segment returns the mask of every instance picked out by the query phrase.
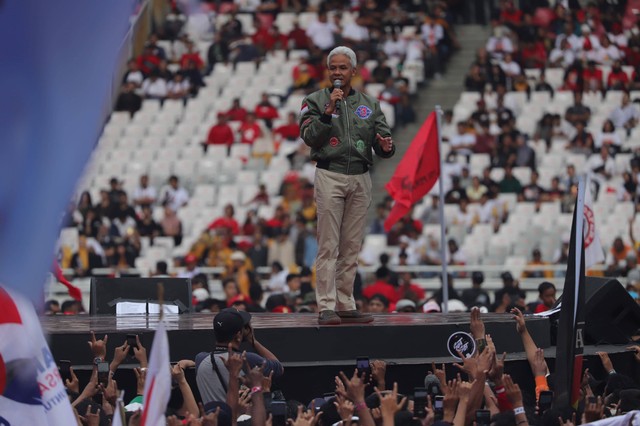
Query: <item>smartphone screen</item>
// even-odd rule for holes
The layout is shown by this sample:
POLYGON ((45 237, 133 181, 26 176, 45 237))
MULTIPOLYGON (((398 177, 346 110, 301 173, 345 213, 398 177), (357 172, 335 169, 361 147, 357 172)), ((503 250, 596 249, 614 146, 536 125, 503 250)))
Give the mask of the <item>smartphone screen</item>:
POLYGON ((273 418, 273 426, 286 426, 286 401, 272 401, 271 406, 271 410, 273 418))
POLYGON ((98 382, 104 386, 105 388, 108 384, 109 374, 109 363, 105 362, 101 362, 97 364, 98 372, 98 382))
POLYGON ((441 420, 443 416, 443 404, 444 396, 440 395, 435 396, 434 407, 434 411, 436 420, 441 420))
POLYGON ((549 409, 550 409, 553 401, 553 392, 551 391, 541 391, 540 394, 538 402, 538 407, 540 415, 549 409))
POLYGON ((476 416, 475 420, 477 426, 489 426, 491 423, 491 414, 489 410, 477 410, 476 412, 476 416))
POLYGON ((370 362, 368 357, 358 357, 356 360, 356 368, 358 372, 358 375, 365 373, 368 378, 371 374, 371 371, 370 362))
POLYGON ((71 380, 71 372, 70 374, 71 362, 68 360, 59 360, 58 363, 60 374, 63 380, 71 380))
POLYGON ((418 418, 425 418, 427 414, 426 408, 427 404, 427 397, 428 393, 426 388, 414 388, 414 416, 418 418))
POLYGON ((135 334, 127 334, 127 342, 129 346, 129 354, 130 356, 134 356, 134 348, 137 348, 137 335, 135 334))

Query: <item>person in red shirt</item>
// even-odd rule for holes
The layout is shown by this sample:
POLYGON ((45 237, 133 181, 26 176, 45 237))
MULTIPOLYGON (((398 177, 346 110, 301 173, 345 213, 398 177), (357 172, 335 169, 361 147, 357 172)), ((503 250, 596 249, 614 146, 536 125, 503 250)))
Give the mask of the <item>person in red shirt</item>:
POLYGON ((583 75, 584 87, 585 91, 602 91, 603 79, 603 75, 602 70, 596 67, 596 63, 594 61, 590 60, 587 65, 587 68, 583 71, 583 75))
POLYGON ((210 223, 207 229, 209 230, 226 229, 234 236, 239 235, 240 229, 238 222, 235 220, 234 216, 235 212, 232 204, 227 204, 224 209, 224 215, 216 219, 210 223))
POLYGON ((290 44, 289 48, 293 49, 308 50, 309 46, 309 40, 304 29, 300 28, 299 24, 296 20, 293 24, 293 28, 288 35, 288 39, 290 44))
POLYGON ((273 120, 279 117, 278 111, 276 107, 270 103, 268 94, 264 92, 261 96, 261 101, 256 105, 255 112, 256 117, 265 121, 266 126, 271 129, 273 124, 273 120))
POLYGON ((246 109, 241 106, 239 98, 235 98, 232 103, 232 107, 225 113, 228 119, 232 121, 245 121, 247 114, 246 109))
POLYGON ((415 302, 419 302, 425 298, 425 293, 423 289, 410 281, 415 278, 413 273, 406 271, 400 273, 399 280, 399 287, 395 290, 398 299, 409 299, 415 302))
POLYGON ((539 297, 537 301, 532 303, 528 306, 529 310, 533 313, 537 313, 544 312, 549 310, 555 305, 556 301, 556 287, 551 283, 546 281, 541 283, 538 287, 539 297))
POLYGON ((526 68, 544 68, 547 58, 547 54, 544 45, 541 41, 537 41, 533 42, 525 42, 521 52, 521 61, 526 68))
POLYGON ((154 55, 152 47, 147 45, 144 49, 142 54, 136 60, 138 67, 143 73, 146 76, 150 75, 153 71, 157 70, 161 60, 159 57, 154 55))
POLYGON ((240 139, 240 143, 246 144, 253 145, 257 139, 262 136, 262 131, 259 125, 256 120, 256 115, 253 113, 248 113, 245 120, 239 129, 240 139))
POLYGON ((389 268, 382 266, 376 270, 376 282, 364 288, 362 293, 365 298, 369 299, 376 294, 380 294, 386 297, 391 303, 395 303, 400 299, 396 289, 393 285, 388 282, 391 274, 389 268))
POLYGON ((501 23, 507 26, 513 26, 518 27, 521 25, 522 21, 523 12, 516 8, 513 1, 508 1, 504 3, 504 7, 500 14, 500 19, 501 23))
POLYGON ((208 145, 226 145, 229 149, 234 141, 234 137, 233 132, 231 128, 227 123, 227 116, 223 113, 218 113, 218 122, 212 126, 209 132, 207 139, 203 144, 204 149, 206 153, 208 145))
POLYGON ((195 64, 197 69, 200 70, 204 69, 205 64, 200 55, 195 49, 194 45, 192 41, 188 41, 186 45, 188 51, 182 55, 180 59, 180 66, 184 69, 188 68, 189 63, 192 62, 195 64))
POLYGON ((299 138, 300 134, 300 129, 299 125, 297 121, 297 116, 295 112, 290 112, 287 117, 287 123, 278 127, 274 130, 274 134, 282 139, 291 141, 295 141, 299 138))
POLYGON ((629 79, 626 73, 622 68, 620 61, 615 61, 612 66, 611 71, 608 76, 607 81, 607 90, 626 90, 629 83, 629 79))

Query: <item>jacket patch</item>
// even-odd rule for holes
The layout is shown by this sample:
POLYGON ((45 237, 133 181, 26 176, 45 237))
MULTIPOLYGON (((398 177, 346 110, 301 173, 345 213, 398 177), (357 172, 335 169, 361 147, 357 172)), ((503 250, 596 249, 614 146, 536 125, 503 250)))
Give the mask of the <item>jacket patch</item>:
POLYGON ((362 119, 366 119, 370 117, 372 113, 371 109, 365 105, 360 105, 355 111, 355 113, 358 117, 362 119))
POLYGON ((301 108, 300 115, 301 116, 303 116, 305 113, 309 111, 309 107, 307 103, 303 103, 301 108))
POLYGON ((358 152, 364 152, 366 147, 365 142, 361 139, 356 142, 355 146, 358 152))
POLYGON ((336 147, 339 143, 340 145, 340 141, 337 137, 333 136, 335 137, 331 137, 329 141, 329 145, 332 147, 336 147))
POLYGON ((313 120, 310 118, 306 119, 302 124, 302 126, 304 126, 310 123, 313 120))

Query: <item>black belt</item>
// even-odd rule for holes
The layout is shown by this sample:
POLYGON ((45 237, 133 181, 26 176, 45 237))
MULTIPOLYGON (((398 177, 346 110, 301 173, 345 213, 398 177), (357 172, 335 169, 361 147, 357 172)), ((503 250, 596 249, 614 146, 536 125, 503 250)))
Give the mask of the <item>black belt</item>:
MULTIPOLYGON (((317 160, 316 165, 316 167, 325 170, 330 171, 331 160, 317 160)), ((363 170, 361 174, 367 173, 369 171, 369 167, 367 164, 363 164, 363 170)))

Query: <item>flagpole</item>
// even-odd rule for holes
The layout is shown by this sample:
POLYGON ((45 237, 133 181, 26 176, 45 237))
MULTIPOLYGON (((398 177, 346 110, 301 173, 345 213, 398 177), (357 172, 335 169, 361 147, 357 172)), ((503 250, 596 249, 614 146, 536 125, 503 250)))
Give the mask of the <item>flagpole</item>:
POLYGON ((442 271, 442 283, 443 287, 442 296, 442 313, 448 313, 449 290, 448 285, 447 259, 446 252, 446 234, 445 236, 446 225, 444 215, 444 196, 443 167, 442 145, 441 126, 442 110, 440 105, 436 105, 435 109, 436 115, 438 142, 438 150, 440 173, 439 180, 439 219, 441 227, 440 228, 440 244, 442 271))

